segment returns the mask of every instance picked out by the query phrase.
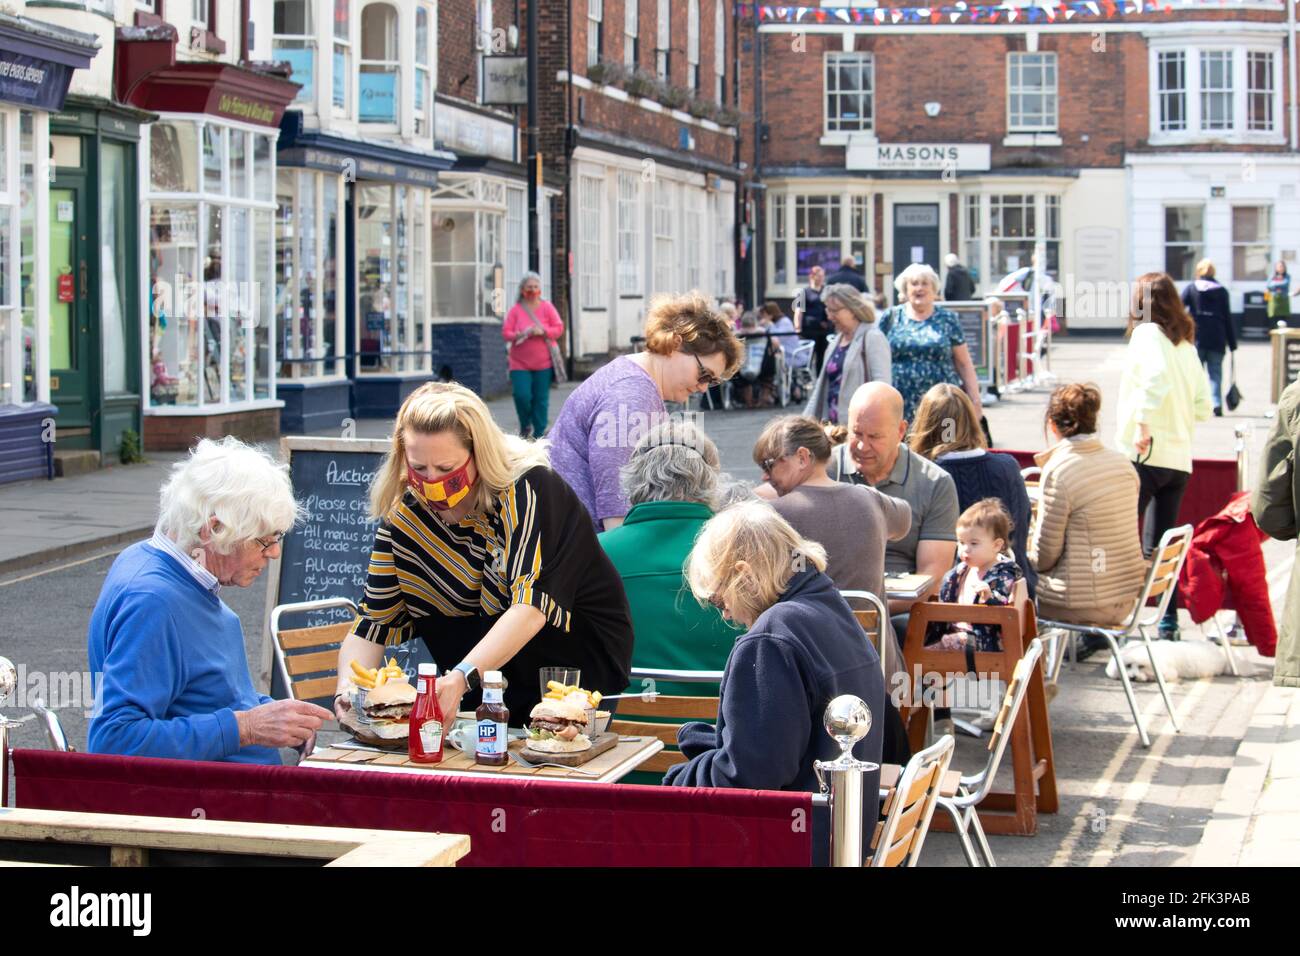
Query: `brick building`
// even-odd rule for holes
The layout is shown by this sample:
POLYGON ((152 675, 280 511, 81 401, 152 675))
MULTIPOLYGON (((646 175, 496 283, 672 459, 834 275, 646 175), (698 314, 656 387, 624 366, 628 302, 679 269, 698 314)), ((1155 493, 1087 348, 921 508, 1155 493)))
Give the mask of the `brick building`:
POLYGON ((789 298, 805 280, 809 267, 853 255, 873 287, 891 292, 893 277, 914 259, 938 266, 950 251, 975 268, 982 292, 1015 268, 1028 266, 1037 241, 1043 243, 1047 269, 1063 286, 1065 315, 1073 328, 1117 328, 1123 321, 1101 287, 1161 269, 1184 281, 1201 255, 1214 258, 1239 310, 1244 292, 1262 289, 1273 260, 1300 249, 1300 212, 1291 55, 1295 27, 1283 2, 1246 2, 1226 11, 1193 3, 1166 12, 1109 19, 1053 15, 1018 4, 1017 21, 979 22, 927 10, 925 18, 875 11, 876 4, 825 2, 818 8, 746 8, 757 47, 752 62, 759 113, 752 161, 766 189, 756 292, 760 298, 789 298))
POLYGON ((736 201, 744 171, 740 168, 736 68, 737 21, 731 0, 540 0, 541 146, 548 185, 557 191, 552 203, 555 299, 572 326, 569 348, 575 356, 603 356, 613 349, 626 349, 640 328, 650 297, 656 293, 696 288, 715 295, 733 295, 736 287, 736 201))

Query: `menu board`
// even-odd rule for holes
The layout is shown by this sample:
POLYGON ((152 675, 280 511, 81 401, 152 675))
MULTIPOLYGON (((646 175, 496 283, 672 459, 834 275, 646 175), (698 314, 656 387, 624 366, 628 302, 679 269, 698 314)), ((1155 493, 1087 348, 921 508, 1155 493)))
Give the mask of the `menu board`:
MULTIPOLYGON (((290 437, 282 440, 282 450, 289 463, 294 494, 306 511, 306 517, 284 538, 281 557, 271 566, 262 661, 262 676, 269 680, 272 657, 272 643, 269 631, 270 612, 275 606, 343 596, 359 604, 363 596, 370 553, 377 522, 369 518, 369 492, 371 481, 391 443, 384 440, 290 437)), ((348 610, 338 608, 292 615, 282 626, 293 627, 317 626, 348 619, 348 610)))
POLYGON ((983 302, 942 302, 938 305, 953 312, 961 325, 969 352, 976 371, 978 380, 983 384, 992 381, 989 346, 987 307, 983 302))

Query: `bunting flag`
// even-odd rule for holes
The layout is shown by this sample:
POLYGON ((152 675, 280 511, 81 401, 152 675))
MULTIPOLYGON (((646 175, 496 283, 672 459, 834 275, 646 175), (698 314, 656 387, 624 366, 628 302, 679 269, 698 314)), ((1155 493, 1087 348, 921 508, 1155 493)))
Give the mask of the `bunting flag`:
MULTIPOLYGON (((1003 16, 1008 24, 1021 21, 1031 24, 1093 18, 1108 20, 1133 16, 1174 15, 1176 3, 1169 0, 1046 0, 1039 5, 1023 6, 1010 2, 980 4, 957 0, 949 5, 863 9, 839 7, 827 9, 816 6, 778 6, 762 4, 740 3, 737 7, 742 18, 756 19, 762 24, 877 24, 957 24, 961 22, 997 24, 1003 16)), ((1245 0, 1176 0, 1177 10, 1182 11, 1226 7, 1231 1, 1240 6, 1245 0)))

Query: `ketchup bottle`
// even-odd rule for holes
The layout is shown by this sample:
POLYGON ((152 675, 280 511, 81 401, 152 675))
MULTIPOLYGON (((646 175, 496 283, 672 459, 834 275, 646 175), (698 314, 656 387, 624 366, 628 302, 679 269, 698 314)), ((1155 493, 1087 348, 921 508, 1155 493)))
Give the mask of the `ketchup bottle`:
POLYGON ((418 666, 417 685, 417 696, 409 718, 409 732, 408 743, 410 761, 417 763, 437 763, 443 760, 443 717, 438 702, 436 691, 436 664, 423 663, 418 666))
POLYGON ((504 766, 508 761, 507 748, 508 744, 507 729, 509 713, 503 702, 504 680, 500 671, 489 671, 484 674, 482 684, 482 703, 476 712, 477 728, 477 740, 475 758, 477 764, 489 766, 504 766))

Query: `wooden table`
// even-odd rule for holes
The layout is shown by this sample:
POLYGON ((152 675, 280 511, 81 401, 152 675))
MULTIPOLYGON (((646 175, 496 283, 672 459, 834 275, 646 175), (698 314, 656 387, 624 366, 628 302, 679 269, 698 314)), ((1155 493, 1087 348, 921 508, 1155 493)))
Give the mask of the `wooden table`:
POLYGON ((887 598, 891 600, 920 600, 930 587, 934 578, 927 574, 912 573, 892 575, 887 573, 885 577, 885 587, 887 598))
MULTIPOLYGON (((542 767, 527 769, 511 761, 501 768, 475 764, 474 758, 445 745, 443 761, 437 764, 417 764, 410 762, 407 754, 402 751, 383 753, 370 749, 360 749, 350 741, 319 747, 300 765, 318 769, 374 771, 413 774, 442 774, 452 776, 498 775, 510 778, 563 780, 567 782, 600 783, 615 783, 664 748, 663 742, 657 738, 646 736, 622 740, 612 749, 595 757, 578 769, 596 774, 574 772, 571 768, 542 767)), ((509 750, 517 753, 524 745, 523 740, 510 740, 509 750)))

